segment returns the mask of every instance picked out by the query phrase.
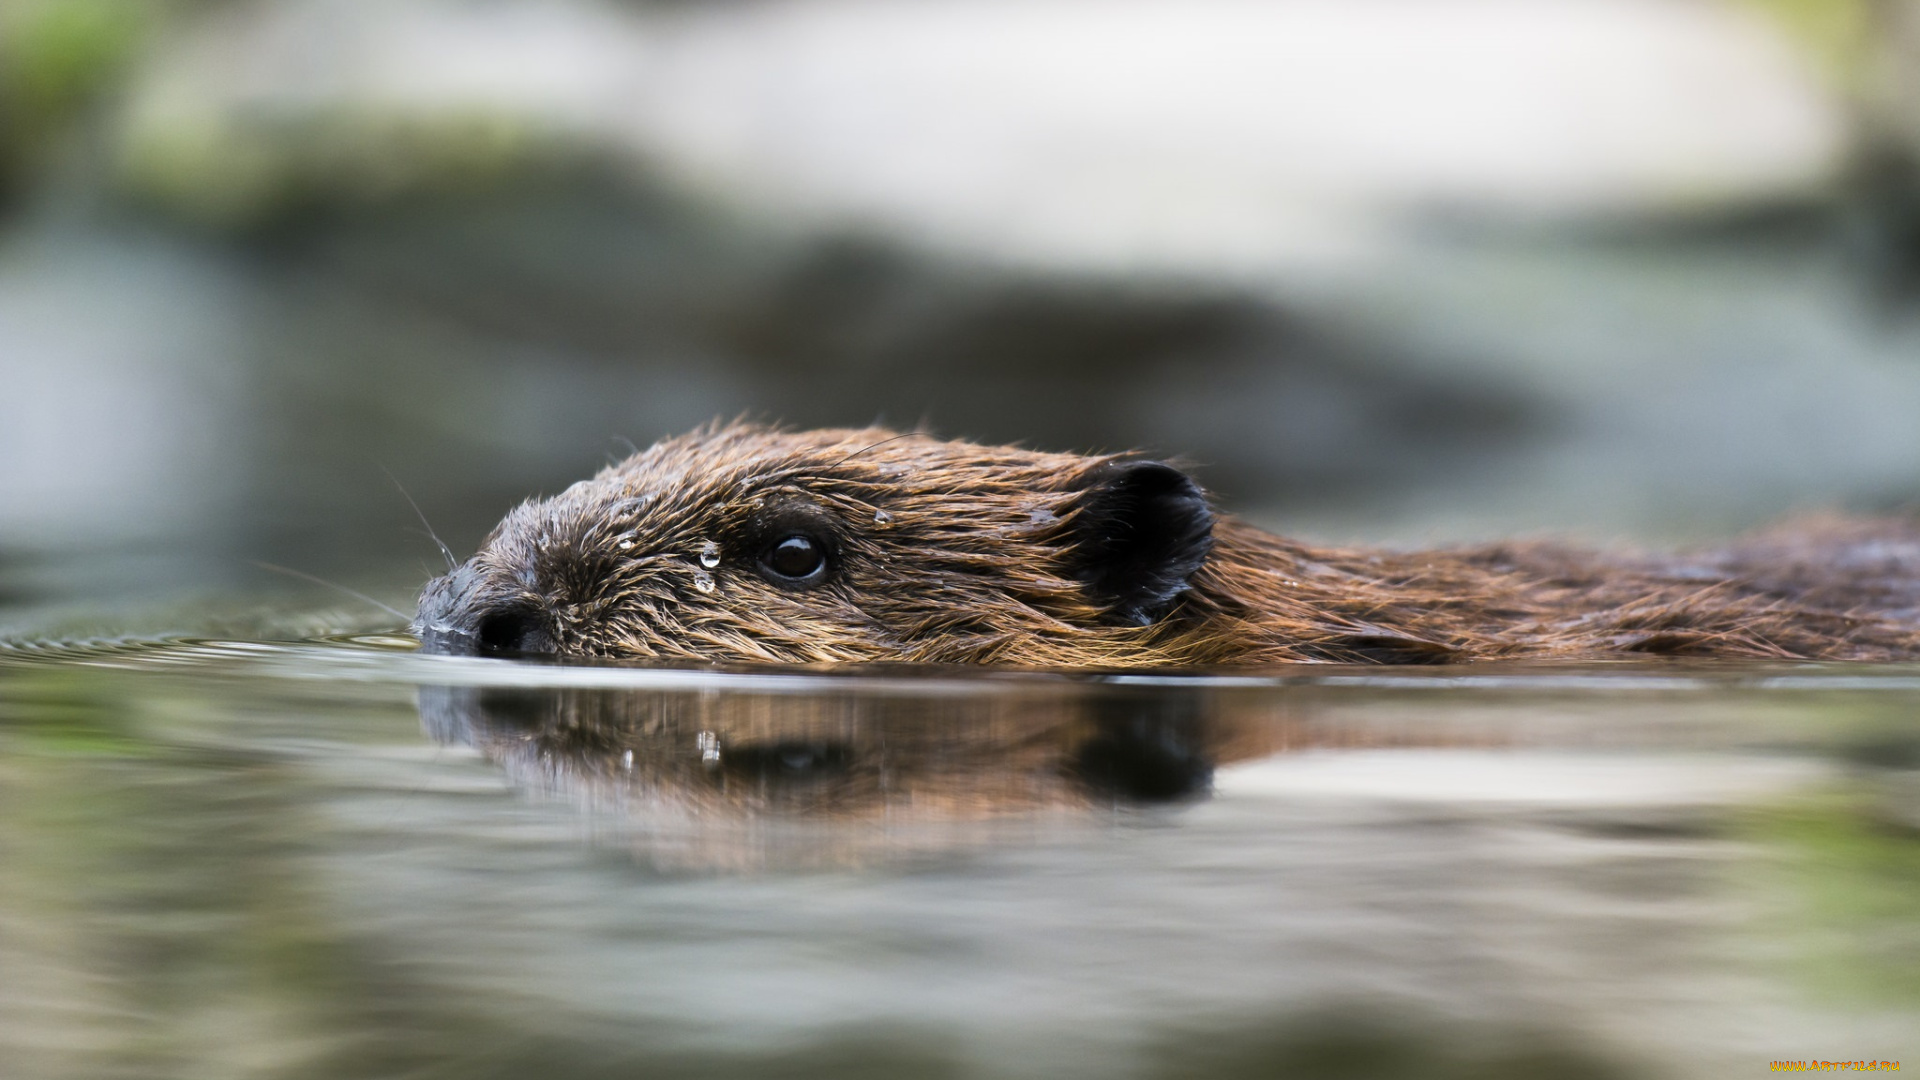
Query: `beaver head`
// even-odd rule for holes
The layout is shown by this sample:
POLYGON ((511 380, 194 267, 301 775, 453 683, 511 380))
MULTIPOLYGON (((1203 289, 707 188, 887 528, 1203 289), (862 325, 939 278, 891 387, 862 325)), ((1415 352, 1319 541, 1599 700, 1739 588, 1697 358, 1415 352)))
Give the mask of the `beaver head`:
POLYGON ((792 663, 894 661, 1067 665, 1146 660, 1212 545, 1214 516, 1200 487, 1172 466, 1127 455, 1077 456, 977 445, 879 429, 793 432, 735 423, 661 442, 552 497, 525 503, 509 513, 468 561, 425 586, 414 628, 429 651, 792 663))

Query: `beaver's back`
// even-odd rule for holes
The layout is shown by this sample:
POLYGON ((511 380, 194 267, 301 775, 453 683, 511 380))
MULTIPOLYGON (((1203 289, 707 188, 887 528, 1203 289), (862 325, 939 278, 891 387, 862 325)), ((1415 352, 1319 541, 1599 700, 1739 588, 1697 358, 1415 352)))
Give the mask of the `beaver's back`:
POLYGON ((1887 660, 1920 657, 1920 521, 1821 518, 1792 523, 1717 548, 1659 554, 1601 551, 1554 543, 1507 543, 1423 552, 1313 549, 1256 533, 1226 541, 1227 550, 1197 585, 1221 615, 1260 641, 1226 649, 1247 660, 1332 659, 1431 662, 1495 658, 1648 655, 1887 660), (1291 575, 1277 584, 1273 566, 1291 575))

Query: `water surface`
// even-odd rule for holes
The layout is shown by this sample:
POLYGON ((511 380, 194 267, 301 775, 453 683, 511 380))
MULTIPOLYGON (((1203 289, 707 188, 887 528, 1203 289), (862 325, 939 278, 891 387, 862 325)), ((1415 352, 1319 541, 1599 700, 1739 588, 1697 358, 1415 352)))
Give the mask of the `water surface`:
POLYGON ((1413 670, 1316 666, 1198 676, 1044 675, 890 668, 849 673, 573 667, 414 655, 406 638, 376 634, 299 640, 17 641, 0 647, 0 1049, 9 1076, 821 1076, 1752 1076, 1776 1060, 1920 1059, 1920 666, 1542 665, 1413 670))

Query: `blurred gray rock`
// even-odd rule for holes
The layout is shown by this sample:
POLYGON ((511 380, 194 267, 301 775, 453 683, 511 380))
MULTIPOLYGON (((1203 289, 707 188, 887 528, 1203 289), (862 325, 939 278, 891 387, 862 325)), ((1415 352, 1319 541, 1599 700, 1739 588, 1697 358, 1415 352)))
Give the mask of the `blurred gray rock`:
POLYGON ((246 467, 241 449, 253 441, 249 377, 237 348, 251 315, 250 298, 227 266, 148 237, 80 238, 57 230, 16 235, 0 261, 0 454, 0 547, 11 545, 106 546, 171 538, 228 515, 241 499, 246 467))

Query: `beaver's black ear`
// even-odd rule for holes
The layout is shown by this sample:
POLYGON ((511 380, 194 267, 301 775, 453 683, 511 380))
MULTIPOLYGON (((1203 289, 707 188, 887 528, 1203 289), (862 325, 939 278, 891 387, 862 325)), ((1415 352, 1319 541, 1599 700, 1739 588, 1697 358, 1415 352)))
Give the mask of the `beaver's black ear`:
POLYGON ((1165 614, 1211 551, 1213 515, 1199 486, 1178 470, 1159 462, 1123 461, 1106 464, 1090 472, 1073 521, 1071 569, 1095 599, 1109 606, 1113 621, 1128 625, 1147 625, 1165 614))

